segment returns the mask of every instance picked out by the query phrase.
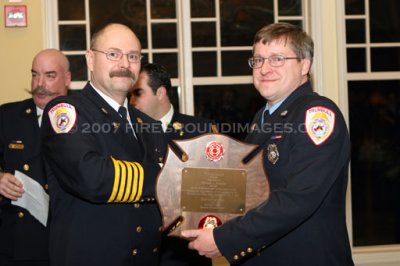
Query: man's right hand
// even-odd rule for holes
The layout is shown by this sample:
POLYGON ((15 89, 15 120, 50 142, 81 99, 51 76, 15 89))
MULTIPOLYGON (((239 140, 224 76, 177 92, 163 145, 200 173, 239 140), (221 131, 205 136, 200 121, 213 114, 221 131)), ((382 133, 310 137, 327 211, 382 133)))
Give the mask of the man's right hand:
POLYGON ((11 199, 12 200, 16 200, 21 197, 24 192, 23 186, 21 182, 13 175, 9 173, 4 172, 0 172, 0 194, 7 198, 11 199))

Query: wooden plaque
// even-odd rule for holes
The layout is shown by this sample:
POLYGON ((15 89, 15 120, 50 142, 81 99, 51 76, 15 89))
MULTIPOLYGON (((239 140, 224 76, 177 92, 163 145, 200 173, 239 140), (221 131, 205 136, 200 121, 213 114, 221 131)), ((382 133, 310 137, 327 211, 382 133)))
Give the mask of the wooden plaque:
POLYGON ((237 216, 245 214, 248 210, 257 206, 269 197, 269 183, 263 166, 262 153, 257 153, 247 164, 241 161, 254 150, 257 146, 241 142, 222 134, 206 134, 192 139, 176 141, 176 145, 183 153, 175 152, 169 147, 164 165, 158 177, 156 188, 156 195, 161 211, 163 219, 163 229, 165 233, 174 236, 180 236, 181 230, 203 228, 210 226, 217 226, 237 216))

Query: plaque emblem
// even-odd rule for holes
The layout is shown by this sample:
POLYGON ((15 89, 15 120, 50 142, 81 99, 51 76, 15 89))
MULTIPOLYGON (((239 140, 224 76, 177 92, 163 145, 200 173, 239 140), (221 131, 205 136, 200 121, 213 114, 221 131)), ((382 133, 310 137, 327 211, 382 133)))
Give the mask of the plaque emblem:
POLYGON ((279 158, 279 152, 277 148, 276 144, 272 143, 274 144, 269 144, 267 148, 267 153, 268 159, 272 164, 276 164, 279 158))
POLYGON ((221 225, 222 224, 221 219, 214 215, 208 215, 204 217, 200 220, 198 227, 198 229, 204 229, 208 228, 212 229, 217 227, 221 225))
POLYGON ((208 160, 216 162, 222 159, 224 154, 224 149, 222 144, 214 141, 209 143, 206 146, 206 155, 208 160))

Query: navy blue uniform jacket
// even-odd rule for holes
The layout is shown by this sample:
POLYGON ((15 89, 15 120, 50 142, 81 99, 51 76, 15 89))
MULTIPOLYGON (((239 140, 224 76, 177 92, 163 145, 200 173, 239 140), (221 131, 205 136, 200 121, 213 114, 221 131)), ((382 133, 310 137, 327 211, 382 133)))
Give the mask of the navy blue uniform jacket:
MULTIPOLYGON (((40 131, 37 118, 36 107, 32 99, 28 99, 23 101, 19 102, 5 104, 0 107, 0 167, 6 172, 13 173, 17 170, 27 175, 45 187, 47 182, 41 155, 41 148, 40 131)), ((14 259, 29 260, 48 260, 48 229, 41 224, 32 216, 26 210, 11 204, 11 201, 5 198, 0 195, 0 253, 14 259)))
MULTIPOLYGON (((283 266, 291 265, 302 266, 318 265, 329 266, 342 266, 353 265, 346 226, 345 213, 345 198, 348 179, 348 167, 350 152, 350 145, 348 133, 344 119, 339 109, 332 101, 313 92, 310 84, 307 82, 295 90, 267 120, 267 125, 263 132, 255 128, 247 137, 246 142, 263 145, 265 168, 269 177, 271 193, 269 199, 258 207, 251 210, 244 216, 232 220, 214 230, 215 241, 220 251, 232 264, 266 266, 264 265, 283 266), (306 110, 329 110, 335 114, 335 124, 326 119, 313 119, 311 124, 306 121, 306 110), (316 144, 306 132, 306 126, 310 126, 318 133, 321 128, 332 134, 321 143, 316 144)), ((252 127, 259 126, 263 109, 256 114, 252 127)), ((323 111, 315 113, 323 116, 323 111)))
MULTIPOLYGON (((49 168, 49 183, 52 217, 50 228, 50 254, 51 264, 59 266, 116 265, 121 266, 144 265, 157 265, 161 235, 159 228, 161 224, 160 212, 154 198, 155 180, 160 168, 157 160, 165 151, 164 136, 151 133, 151 125, 156 121, 130 106, 129 112, 138 140, 123 125, 124 121, 119 115, 88 83, 83 90, 68 97, 58 97, 47 105, 42 126, 43 153, 49 168), (48 112, 62 103, 75 107, 77 117, 76 121, 69 133, 56 133, 50 120, 48 112)), ((72 119, 68 112, 59 108, 60 118, 72 119)))

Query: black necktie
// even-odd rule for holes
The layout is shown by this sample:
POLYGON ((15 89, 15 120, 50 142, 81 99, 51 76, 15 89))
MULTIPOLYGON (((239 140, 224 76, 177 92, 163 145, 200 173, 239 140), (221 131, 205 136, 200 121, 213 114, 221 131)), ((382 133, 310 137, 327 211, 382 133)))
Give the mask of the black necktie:
POLYGON ((270 114, 269 109, 264 109, 263 113, 262 114, 261 121, 261 125, 263 125, 265 123, 269 122, 269 120, 270 114))
POLYGON ((135 137, 136 137, 135 133, 134 133, 130 123, 129 122, 127 118, 127 110, 124 106, 120 106, 118 110, 118 112, 125 123, 123 123, 124 129, 125 132, 129 132, 135 135, 135 137))

